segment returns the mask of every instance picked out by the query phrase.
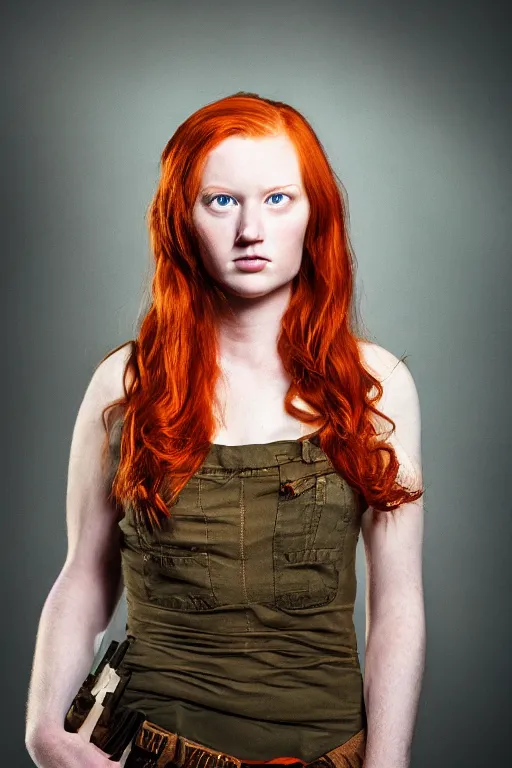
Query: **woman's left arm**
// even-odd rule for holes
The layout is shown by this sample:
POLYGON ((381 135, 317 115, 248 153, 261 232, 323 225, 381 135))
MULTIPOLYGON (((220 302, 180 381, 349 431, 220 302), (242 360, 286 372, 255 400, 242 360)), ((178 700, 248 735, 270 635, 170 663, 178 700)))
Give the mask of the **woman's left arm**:
MULTIPOLYGON (((365 768, 409 768, 412 742, 425 663, 426 631, 422 576, 423 502, 423 497, 415 502, 403 504, 394 511, 378 512, 369 507, 362 517, 362 530, 366 559, 366 644, 364 674, 364 694, 367 717, 367 736, 365 768)), ((422 486, 420 409, 417 392, 412 376, 404 363, 400 362, 383 385, 385 391, 376 407, 396 423, 396 430, 388 440, 393 446, 400 464, 398 481, 413 490, 422 486)), ((379 421, 388 434, 390 426, 386 421, 379 421)))

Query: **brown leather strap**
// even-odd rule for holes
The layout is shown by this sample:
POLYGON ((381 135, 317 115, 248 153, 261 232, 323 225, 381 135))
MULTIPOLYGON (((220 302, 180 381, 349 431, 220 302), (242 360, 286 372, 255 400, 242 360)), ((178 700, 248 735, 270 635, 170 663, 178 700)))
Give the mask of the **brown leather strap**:
MULTIPOLYGON (((145 766, 157 768, 170 768, 170 764, 179 768, 195 768, 199 765, 211 768, 254 768, 254 763, 250 764, 231 755, 207 747, 161 728, 145 719, 139 727, 133 743, 133 749, 126 763, 126 768, 145 766)), ((362 729, 345 743, 328 752, 310 763, 297 760, 297 764, 312 768, 363 768, 366 743, 366 730, 362 729)), ((273 768, 280 764, 274 763, 273 768)), ((266 763, 262 760, 261 765, 266 763)))
POLYGON ((364 728, 345 743, 326 753, 324 757, 328 759, 335 768, 363 768, 366 745, 366 729, 364 728))

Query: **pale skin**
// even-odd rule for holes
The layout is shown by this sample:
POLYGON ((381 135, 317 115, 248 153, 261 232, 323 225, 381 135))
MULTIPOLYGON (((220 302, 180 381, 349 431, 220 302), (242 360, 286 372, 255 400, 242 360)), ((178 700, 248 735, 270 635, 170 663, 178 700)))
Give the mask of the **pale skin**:
MULTIPOLYGON (((230 136, 209 154, 193 213, 204 265, 212 278, 222 285, 235 313, 236 321, 219 326, 220 361, 225 380, 217 385, 224 416, 211 442, 233 445, 297 438, 313 430, 285 412, 283 402, 289 383, 275 348, 280 321, 290 298, 291 281, 300 268, 309 208, 294 147, 285 136, 253 140, 230 136), (233 259, 254 252, 269 258, 262 272, 241 272, 233 259)), ((63 731, 62 723, 71 699, 90 669, 98 636, 106 629, 122 589, 117 514, 107 500, 101 479, 100 454, 104 436, 101 408, 123 395, 122 379, 129 350, 128 344, 103 362, 92 377, 79 410, 73 434, 68 475, 67 508, 68 552, 65 564, 46 601, 40 621, 27 712, 26 745, 39 768, 82 766, 86 768, 105 768, 120 765, 109 761, 98 749, 63 731)), ((424 666, 425 628, 422 579, 423 500, 401 506, 395 513, 375 513, 370 506, 361 518, 367 569, 366 613, 367 621, 364 690, 368 721, 368 732, 365 768, 407 768, 424 666), (385 525, 375 523, 378 514, 387 518, 385 525)), ((396 434, 391 437, 401 464, 401 477, 421 482, 420 410, 415 384, 406 366, 391 353, 376 344, 361 343, 363 364, 383 383, 384 393, 378 407, 396 422, 396 434)), ((381 431, 390 429, 383 421, 381 431)))

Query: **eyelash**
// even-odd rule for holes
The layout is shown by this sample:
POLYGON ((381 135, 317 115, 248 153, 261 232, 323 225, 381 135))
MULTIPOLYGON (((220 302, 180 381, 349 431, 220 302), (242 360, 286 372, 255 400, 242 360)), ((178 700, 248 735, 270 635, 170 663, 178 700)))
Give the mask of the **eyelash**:
MULTIPOLYGON (((205 203, 209 208, 213 201, 219 197, 224 197, 229 198, 233 200, 236 199, 232 196, 224 193, 218 193, 214 195, 206 198, 205 199, 205 203)), ((286 193, 278 192, 270 194, 267 200, 272 197, 276 195, 280 195, 286 197, 287 197, 291 200, 291 196, 286 193)), ((227 208, 227 206, 221 206, 221 208, 227 208)), ((275 205, 273 207, 279 207, 281 206, 275 205)))

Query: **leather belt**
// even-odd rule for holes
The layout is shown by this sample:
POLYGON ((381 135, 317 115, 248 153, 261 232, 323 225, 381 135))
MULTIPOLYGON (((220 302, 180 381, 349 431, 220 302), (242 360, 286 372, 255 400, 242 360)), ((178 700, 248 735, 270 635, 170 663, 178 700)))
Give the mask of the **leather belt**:
MULTIPOLYGON (((259 765, 269 766, 269 762, 248 763, 231 755, 212 749, 166 730, 145 719, 139 726, 134 738, 122 754, 112 755, 110 760, 119 760, 121 765, 127 768, 254 768, 259 765)), ((275 768, 282 766, 288 768, 300 767, 319 768, 362 768, 363 764, 367 732, 363 729, 346 742, 308 764, 298 758, 295 763, 270 763, 275 768)))

